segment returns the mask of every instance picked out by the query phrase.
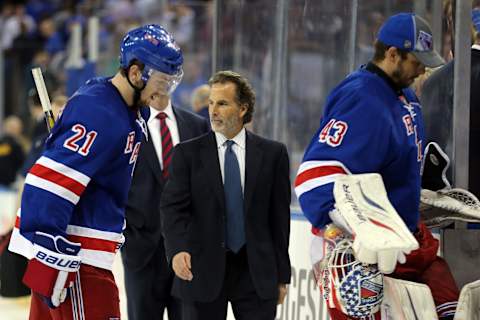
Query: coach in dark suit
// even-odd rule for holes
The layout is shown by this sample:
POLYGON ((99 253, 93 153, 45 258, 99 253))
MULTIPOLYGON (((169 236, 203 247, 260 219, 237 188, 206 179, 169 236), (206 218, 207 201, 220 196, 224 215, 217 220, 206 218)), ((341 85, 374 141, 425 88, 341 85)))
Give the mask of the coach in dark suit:
POLYGON ((185 320, 225 320, 227 311, 227 302, 231 302, 236 319, 263 320, 274 320, 277 302, 282 302, 286 292, 286 284, 290 282, 291 270, 288 252, 290 221, 290 190, 288 154, 283 144, 262 138, 246 130, 243 125, 251 121, 255 98, 254 92, 245 78, 231 71, 221 71, 210 79, 209 111, 213 132, 177 145, 170 169, 170 177, 162 195, 161 206, 162 228, 165 240, 166 255, 176 275, 172 288, 173 295, 181 299, 185 320))
POLYGON ((173 146, 179 142, 199 136, 209 130, 208 121, 194 114, 184 110, 172 107, 168 96, 158 96, 151 101, 151 115, 147 123, 148 129, 148 140, 142 142, 133 178, 126 209, 126 217, 127 223, 124 232, 126 239, 122 252, 125 275, 125 283, 127 296, 128 318, 132 320, 147 320, 155 318, 163 319, 163 312, 167 307, 169 320, 181 320, 181 307, 179 301, 170 296, 171 288, 174 275, 165 258, 164 241, 161 234, 159 205, 160 197, 168 177, 167 168, 171 160, 173 146))

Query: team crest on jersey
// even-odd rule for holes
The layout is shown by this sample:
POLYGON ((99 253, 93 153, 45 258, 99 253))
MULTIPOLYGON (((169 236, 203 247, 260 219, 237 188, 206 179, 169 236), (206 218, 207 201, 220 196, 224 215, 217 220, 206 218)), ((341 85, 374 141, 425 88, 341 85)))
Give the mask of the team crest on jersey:
MULTIPOLYGON (((129 155, 127 154, 131 154, 129 160, 129 164, 135 164, 140 150, 141 142, 136 142, 135 144, 135 135, 136 137, 135 131, 132 131, 128 134, 126 144, 124 151, 124 154, 129 155)), ((132 169, 132 173, 133 175, 133 171, 132 169)))
POLYGON ((417 130, 417 125, 415 119, 417 115, 415 111, 415 105, 420 109, 420 104, 415 102, 408 102, 404 96, 399 97, 403 104, 403 108, 405 108, 408 112, 408 114, 404 115, 402 119, 406 131, 406 135, 409 136, 414 135, 415 139, 415 143, 417 147, 417 161, 421 163, 423 156, 423 152, 422 141, 419 136, 417 130))

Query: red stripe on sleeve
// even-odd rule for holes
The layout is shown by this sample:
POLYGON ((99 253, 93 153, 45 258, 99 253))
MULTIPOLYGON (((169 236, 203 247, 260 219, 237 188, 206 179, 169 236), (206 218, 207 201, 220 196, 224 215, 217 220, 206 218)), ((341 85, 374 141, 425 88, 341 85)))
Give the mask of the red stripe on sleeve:
POLYGON ((334 174, 346 174, 346 171, 342 168, 338 166, 324 166, 320 167, 315 167, 305 171, 299 174, 296 178, 295 183, 295 187, 311 179, 327 176, 334 174))
POLYGON ((68 235, 68 239, 73 242, 81 243, 81 248, 84 249, 96 250, 109 252, 114 253, 116 252, 118 245, 118 243, 114 241, 107 240, 87 237, 71 235, 68 235))
POLYGON ((30 169, 30 173, 36 176, 54 183, 67 189, 79 196, 82 194, 85 189, 85 186, 73 179, 61 173, 56 171, 37 163, 30 169))

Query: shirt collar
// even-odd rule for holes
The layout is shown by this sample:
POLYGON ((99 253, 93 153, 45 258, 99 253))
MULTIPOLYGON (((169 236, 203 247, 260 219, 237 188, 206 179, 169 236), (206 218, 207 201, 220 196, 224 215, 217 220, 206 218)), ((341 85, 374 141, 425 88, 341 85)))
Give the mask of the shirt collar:
POLYGON ((173 108, 171 104, 171 100, 169 100, 167 105, 165 109, 160 111, 150 106, 150 115, 149 122, 155 119, 157 115, 161 112, 162 112, 166 113, 167 117, 172 120, 176 119, 173 111, 173 108))
POLYGON ((246 132, 245 128, 242 128, 238 134, 234 137, 231 139, 227 139, 223 134, 216 132, 214 132, 215 134, 217 145, 218 148, 222 147, 227 140, 231 140, 235 142, 240 148, 245 149, 246 133, 246 132))
POLYGON ((393 89, 395 93, 399 96, 403 95, 402 88, 399 88, 387 74, 379 67, 372 62, 368 62, 368 63, 365 67, 366 70, 377 75, 381 78, 385 80, 388 85, 393 89))
POLYGON ((471 48, 476 50, 480 50, 480 44, 473 44, 471 48))

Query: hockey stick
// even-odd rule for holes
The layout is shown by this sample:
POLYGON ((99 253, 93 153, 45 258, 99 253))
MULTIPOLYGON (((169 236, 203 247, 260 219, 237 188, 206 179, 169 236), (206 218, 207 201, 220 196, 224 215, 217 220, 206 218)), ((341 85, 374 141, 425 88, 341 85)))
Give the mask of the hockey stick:
POLYGON ((41 69, 37 67, 32 69, 32 73, 36 87, 44 113, 48 131, 50 132, 54 125, 55 121, 50 101, 44 80, 41 69))

